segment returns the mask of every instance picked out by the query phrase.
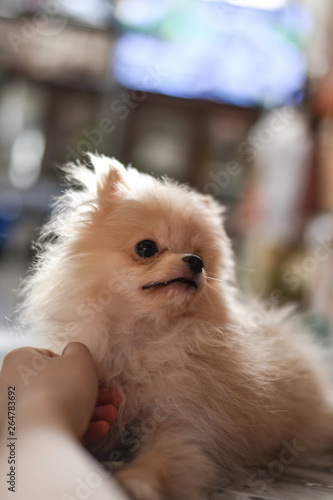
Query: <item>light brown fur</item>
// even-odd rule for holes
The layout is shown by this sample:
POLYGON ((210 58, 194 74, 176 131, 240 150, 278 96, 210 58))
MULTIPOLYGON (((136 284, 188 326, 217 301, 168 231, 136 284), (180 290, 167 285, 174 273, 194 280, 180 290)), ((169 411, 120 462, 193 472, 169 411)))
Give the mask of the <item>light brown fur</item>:
POLYGON ((137 453, 132 461, 115 475, 137 500, 201 500, 207 498, 218 477, 240 467, 263 464, 280 451, 285 440, 306 447, 306 453, 320 451, 333 444, 333 411, 328 384, 319 351, 310 339, 300 321, 285 311, 267 314, 255 327, 248 318, 252 307, 241 302, 234 284, 233 259, 230 243, 223 228, 223 210, 213 199, 167 180, 160 181, 131 169, 125 170, 117 161, 91 155, 95 173, 82 166, 71 166, 68 173, 84 187, 81 191, 70 191, 60 199, 44 235, 56 234, 58 238, 42 245, 43 250, 26 285, 23 321, 30 323, 42 345, 60 351, 70 340, 83 341, 90 349, 98 366, 100 378, 105 385, 121 390, 124 400, 119 417, 99 451, 101 457, 124 459, 122 445, 137 453), (197 275, 198 289, 179 283, 160 288, 142 289, 145 284, 190 276, 189 265, 181 260, 187 254, 201 255, 204 265, 203 272, 197 275), (142 259, 135 252, 135 244, 146 239, 155 241, 160 251, 154 257, 142 259))

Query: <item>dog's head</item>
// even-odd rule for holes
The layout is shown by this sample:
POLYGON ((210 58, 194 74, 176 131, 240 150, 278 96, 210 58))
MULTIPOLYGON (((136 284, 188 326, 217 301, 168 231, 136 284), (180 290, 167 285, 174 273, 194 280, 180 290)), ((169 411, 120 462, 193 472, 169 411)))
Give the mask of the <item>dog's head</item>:
POLYGON ((67 229, 67 238, 71 243, 71 250, 76 261, 75 265, 83 280, 90 281, 100 296, 112 294, 114 304, 120 314, 152 315, 177 314, 205 306, 205 302, 211 300, 209 291, 216 294, 216 284, 221 280, 228 281, 232 273, 232 263, 230 245, 222 224, 222 207, 211 198, 165 179, 159 180, 130 168, 126 170, 118 161, 104 157, 91 156, 94 173, 83 167, 72 167, 71 175, 79 178, 90 201, 77 207, 76 228, 71 232, 71 223, 67 229))
POLYGON ((98 156, 91 156, 93 169, 76 165, 68 166, 68 176, 82 188, 78 191, 71 189, 59 199, 51 219, 43 232, 47 237, 35 266, 35 271, 27 281, 24 289, 25 299, 21 314, 22 322, 37 325, 50 336, 62 338, 66 341, 77 338, 87 342, 93 331, 108 331, 109 319, 124 324, 142 319, 157 322, 172 319, 179 315, 212 318, 223 314, 224 298, 230 297, 226 283, 233 280, 233 262, 230 244, 223 228, 223 208, 211 198, 166 179, 159 180, 130 168, 126 169, 116 160, 98 156))

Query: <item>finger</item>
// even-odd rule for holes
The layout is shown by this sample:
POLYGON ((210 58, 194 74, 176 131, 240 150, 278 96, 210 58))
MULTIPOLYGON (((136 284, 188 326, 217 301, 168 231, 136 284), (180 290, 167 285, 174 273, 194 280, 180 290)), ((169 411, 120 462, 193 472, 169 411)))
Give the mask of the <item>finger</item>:
POLYGON ((104 436, 108 432, 110 428, 110 424, 108 422, 102 421, 98 421, 90 423, 82 439, 83 444, 85 445, 93 442, 96 441, 104 436))
POLYGON ((18 363, 27 363, 35 358, 41 354, 47 357, 52 357, 59 356, 55 353, 47 349, 39 349, 32 347, 25 346, 15 349, 11 351, 5 356, 4 361, 6 364, 12 364, 16 365, 18 363))
POLYGON ((122 397, 120 393, 116 390, 113 389, 109 390, 100 387, 99 391, 97 403, 97 406, 103 406, 101 405, 111 404, 115 406, 118 409, 122 401, 122 397))
POLYGON ((72 342, 65 347, 62 355, 61 360, 68 370, 69 366, 71 370, 71 376, 70 385, 76 389, 76 397, 80 403, 85 414, 90 412, 89 417, 87 421, 87 425, 96 405, 98 393, 98 378, 96 366, 89 350, 84 344, 76 342, 72 342))
MULTIPOLYGON (((73 372, 74 374, 74 368, 78 375, 84 373, 86 377, 95 385, 97 373, 95 364, 91 354, 87 346, 81 343, 77 342, 72 342, 67 344, 62 353, 63 358, 69 360, 69 358, 72 358, 71 362, 72 362, 73 372), (89 378, 87 376, 89 372, 89 378)), ((97 385, 97 391, 98 389, 98 383, 97 385)), ((97 393, 96 398, 97 400, 97 393)))
POLYGON ((101 420, 111 423, 115 422, 118 416, 118 412, 116 408, 112 405, 106 405, 102 406, 96 407, 91 418, 91 422, 95 422, 101 420))
POLYGON ((69 342, 71 343, 67 344, 63 350, 62 355, 66 355, 66 356, 74 354, 76 354, 81 351, 84 356, 88 356, 89 355, 91 356, 90 352, 87 346, 84 344, 80 342, 69 342))

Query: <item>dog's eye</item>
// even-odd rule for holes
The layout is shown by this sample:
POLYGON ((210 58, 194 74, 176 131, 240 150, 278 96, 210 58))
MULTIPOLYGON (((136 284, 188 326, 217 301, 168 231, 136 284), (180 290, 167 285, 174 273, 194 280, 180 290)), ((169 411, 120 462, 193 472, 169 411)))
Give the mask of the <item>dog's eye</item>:
POLYGON ((135 250, 138 255, 143 258, 147 258, 151 257, 158 252, 158 248, 155 242, 151 240, 144 240, 137 243, 135 250))

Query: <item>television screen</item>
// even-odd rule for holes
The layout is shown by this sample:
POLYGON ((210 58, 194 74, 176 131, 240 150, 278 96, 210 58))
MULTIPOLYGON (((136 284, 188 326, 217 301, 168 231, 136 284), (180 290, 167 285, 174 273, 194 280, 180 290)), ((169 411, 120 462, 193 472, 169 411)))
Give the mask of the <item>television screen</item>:
POLYGON ((296 104, 301 102, 306 75, 305 42, 311 26, 310 19, 302 6, 296 3, 281 5, 276 1, 277 6, 271 10, 240 6, 240 0, 234 3, 217 1, 190 0, 123 0, 116 12, 121 28, 121 34, 117 42, 114 55, 113 72, 118 82, 128 88, 186 98, 205 99, 230 103, 242 106, 260 106, 271 107, 289 104, 296 104))

